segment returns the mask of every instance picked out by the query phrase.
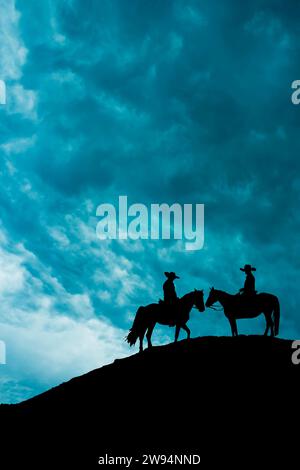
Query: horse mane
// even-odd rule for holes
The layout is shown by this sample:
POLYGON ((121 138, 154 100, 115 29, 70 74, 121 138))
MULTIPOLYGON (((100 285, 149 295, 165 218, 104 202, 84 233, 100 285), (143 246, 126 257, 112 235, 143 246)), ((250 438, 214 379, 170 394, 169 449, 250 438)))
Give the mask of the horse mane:
POLYGON ((228 296, 233 296, 236 294, 231 294, 225 291, 218 289, 213 289, 216 291, 222 294, 224 294, 228 296))
MULTIPOLYGON (((194 291, 191 291, 187 293, 178 299, 180 300, 184 300, 185 298, 189 298, 190 296, 196 292, 196 290, 192 290, 194 291)), ((200 292, 199 290, 198 292, 200 292)))

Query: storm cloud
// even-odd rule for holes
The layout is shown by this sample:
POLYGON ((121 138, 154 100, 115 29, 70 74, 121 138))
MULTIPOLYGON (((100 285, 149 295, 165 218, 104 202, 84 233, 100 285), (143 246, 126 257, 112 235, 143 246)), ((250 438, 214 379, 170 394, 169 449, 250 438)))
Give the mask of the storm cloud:
MULTIPOLYGON (((291 83, 299 78, 299 8, 297 2, 256 0, 252 2, 173 0, 106 0, 28 1, 0 0, 0 78, 7 83, 7 104, 0 107, 0 203, 1 211, 0 338, 7 343, 8 365, 1 366, 1 401, 20 401, 59 382, 128 353, 123 340, 138 306, 160 298, 164 271, 176 271, 180 276, 177 285, 179 296, 195 287, 207 290, 211 285, 235 293, 244 283, 239 267, 248 262, 256 266, 257 289, 278 295, 282 305, 281 337, 300 337, 300 323, 297 307, 299 299, 297 276, 299 271, 299 200, 300 108, 291 103, 291 83), (130 203, 205 203, 205 244, 203 250, 187 253, 180 243, 169 241, 99 241, 96 236, 96 207, 102 203, 117 204, 118 195, 127 195, 130 203)), ((219 312, 192 313, 192 335, 229 334, 229 327, 219 312)), ((241 323, 242 332, 263 332, 263 321, 259 319, 241 323)), ((167 341, 173 333, 161 327, 155 341, 167 341)))

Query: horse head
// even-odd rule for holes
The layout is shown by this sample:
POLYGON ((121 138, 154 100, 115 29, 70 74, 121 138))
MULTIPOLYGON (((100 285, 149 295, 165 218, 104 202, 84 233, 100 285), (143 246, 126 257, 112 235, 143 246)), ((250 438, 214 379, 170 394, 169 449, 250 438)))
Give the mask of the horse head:
POLYGON ((209 295, 205 304, 206 307, 211 308, 214 303, 218 301, 218 292, 213 286, 212 288, 211 286, 209 295))
POLYGON ((194 289, 194 304, 197 309, 201 312, 202 312, 205 310, 204 299, 204 294, 203 290, 200 290, 194 289))

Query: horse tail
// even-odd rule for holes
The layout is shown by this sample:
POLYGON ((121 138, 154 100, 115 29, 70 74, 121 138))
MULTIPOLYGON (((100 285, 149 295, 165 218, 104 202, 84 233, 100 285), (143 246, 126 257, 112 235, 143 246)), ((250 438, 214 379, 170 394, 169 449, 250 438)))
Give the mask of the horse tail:
POLYGON ((144 308, 143 306, 142 306, 138 308, 133 324, 129 332, 129 333, 125 339, 129 344, 131 346, 135 345, 136 342, 139 336, 139 335, 143 333, 144 325, 142 319, 142 312, 144 308))
POLYGON ((280 306, 278 298, 276 296, 275 300, 275 304, 273 313, 274 315, 275 331, 275 335, 276 337, 279 333, 280 314, 280 306))

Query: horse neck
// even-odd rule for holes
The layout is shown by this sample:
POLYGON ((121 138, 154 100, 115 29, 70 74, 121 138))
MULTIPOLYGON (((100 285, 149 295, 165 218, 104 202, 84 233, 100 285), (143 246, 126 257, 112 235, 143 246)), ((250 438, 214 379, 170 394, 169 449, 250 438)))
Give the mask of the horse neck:
POLYGON ((182 306, 186 306, 187 310, 189 307, 190 311, 194 304, 194 292, 192 292, 185 294, 180 300, 180 302, 184 305, 182 306))
POLYGON ((232 296, 232 295, 220 290, 216 291, 218 292, 218 301, 219 301, 221 305, 223 305, 229 301, 232 296))

